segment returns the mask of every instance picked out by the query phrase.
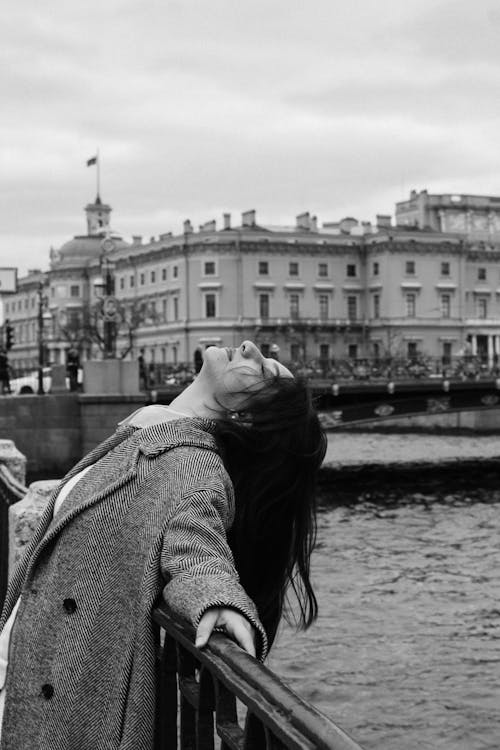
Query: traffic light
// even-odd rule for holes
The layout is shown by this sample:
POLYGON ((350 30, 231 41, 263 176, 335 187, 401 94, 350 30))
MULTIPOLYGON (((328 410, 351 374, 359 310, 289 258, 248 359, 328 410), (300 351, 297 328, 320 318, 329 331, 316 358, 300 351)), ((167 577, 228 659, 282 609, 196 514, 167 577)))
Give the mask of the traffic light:
POLYGON ((15 336, 13 327, 10 323, 9 319, 6 319, 5 324, 5 345, 7 350, 10 350, 13 346, 15 342, 15 336))

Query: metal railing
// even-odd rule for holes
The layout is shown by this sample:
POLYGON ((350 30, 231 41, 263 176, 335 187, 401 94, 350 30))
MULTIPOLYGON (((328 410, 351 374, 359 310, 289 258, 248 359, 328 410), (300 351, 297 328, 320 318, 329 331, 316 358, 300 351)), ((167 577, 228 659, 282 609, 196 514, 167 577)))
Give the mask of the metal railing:
POLYGON ((5 465, 0 462, 0 610, 2 608, 8 583, 9 537, 9 508, 15 503, 23 498, 27 492, 27 488, 20 482, 16 479, 5 465))
POLYGON ((216 746, 223 750, 282 750, 287 747, 296 750, 362 750, 361 746, 329 719, 294 693, 270 670, 247 654, 228 638, 220 633, 213 634, 207 647, 202 650, 196 648, 193 641, 194 629, 174 616, 163 605, 154 611, 153 619, 165 632, 164 644, 159 656, 159 683, 155 750, 213 750, 216 746))
MULTIPOLYGON (((332 382, 341 382, 362 381, 371 382, 434 379, 438 378, 459 380, 463 381, 488 379, 500 377, 500 363, 497 358, 488 359, 480 356, 456 356, 448 358, 424 356, 411 357, 370 357, 315 359, 311 358, 289 361, 280 358, 280 361, 294 373, 302 376, 309 380, 328 380, 332 382)), ((150 363, 147 369, 147 380, 140 385, 146 390, 184 386, 192 382, 196 374, 193 364, 184 362, 178 364, 150 363)))

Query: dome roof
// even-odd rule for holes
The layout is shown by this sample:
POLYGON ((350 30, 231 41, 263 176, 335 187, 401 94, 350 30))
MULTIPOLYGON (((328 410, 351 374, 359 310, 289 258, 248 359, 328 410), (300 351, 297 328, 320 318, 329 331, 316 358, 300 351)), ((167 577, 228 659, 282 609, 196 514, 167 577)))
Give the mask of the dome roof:
POLYGON ((52 261, 52 265, 57 267, 68 266, 86 265, 90 261, 99 259, 103 252, 109 252, 112 250, 120 250, 131 246, 130 244, 117 235, 105 233, 107 234, 76 236, 62 245, 59 250, 53 253, 52 261), (103 248, 102 243, 108 237, 113 243, 115 247, 107 247, 103 248))

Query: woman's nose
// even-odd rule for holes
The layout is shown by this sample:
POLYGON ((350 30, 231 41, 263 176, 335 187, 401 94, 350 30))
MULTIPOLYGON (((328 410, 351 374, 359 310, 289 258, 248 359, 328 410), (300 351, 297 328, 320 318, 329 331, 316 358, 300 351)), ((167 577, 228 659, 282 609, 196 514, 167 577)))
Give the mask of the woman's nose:
POLYGON ((248 358, 259 360, 263 358, 261 353, 257 346, 251 341, 246 340, 240 345, 240 350, 243 357, 248 358))

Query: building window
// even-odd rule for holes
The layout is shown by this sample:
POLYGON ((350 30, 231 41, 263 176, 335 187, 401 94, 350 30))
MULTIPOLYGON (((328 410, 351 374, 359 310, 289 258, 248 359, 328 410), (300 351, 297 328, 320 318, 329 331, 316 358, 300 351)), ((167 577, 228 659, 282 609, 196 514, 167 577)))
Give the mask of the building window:
POLYGON ((152 284, 155 283, 156 279, 156 273, 153 269, 150 273, 150 281, 152 284))
POLYGON ((416 311, 416 293, 408 293, 405 295, 406 317, 412 318, 415 317, 416 311))
POLYGON ((410 360, 414 360, 417 358, 418 354, 417 342, 411 341, 407 343, 407 356, 410 360))
POLYGON ((145 273, 141 273, 140 276, 140 284, 141 286, 145 284, 145 273))
POLYGON ((177 296, 173 297, 173 318, 175 321, 179 320, 179 299, 177 296))
POLYGON ((269 294, 259 294, 259 317, 263 319, 269 318, 270 303, 269 294))
POLYGON ((325 343, 321 343, 319 347, 319 357, 320 361, 324 362, 328 362, 330 355, 330 348, 329 344, 325 343))
POLYGON ((347 297, 347 318, 350 320, 357 320, 357 303, 358 301, 356 295, 351 295, 347 297))
POLYGON ((37 298, 33 297, 31 299, 31 308, 34 308, 36 303, 36 299, 37 298))
POLYGON ((80 295, 80 289, 79 285, 71 285, 70 288, 70 296, 73 297, 79 297, 80 295))
POLYGON ((412 261, 406 261, 405 264, 405 274, 407 275, 411 275, 411 276, 415 275, 415 261, 411 260, 412 261))
POLYGON ((443 342, 442 360, 443 364, 449 364, 451 363, 452 353, 452 343, 450 342, 443 342))
POLYGON ((486 281, 487 277, 487 273, 486 268, 480 266, 477 270, 477 279, 480 281, 486 281))
POLYGON ((373 265, 373 276, 378 276, 379 274, 379 264, 378 262, 374 262, 373 265))
POLYGON ((318 264, 318 276, 321 277, 328 277, 328 264, 323 262, 318 264))
POLYGON ((324 321, 328 319, 329 315, 329 296, 326 294, 320 294, 319 297, 319 318, 324 321))
POLYGON ((451 310, 451 296, 448 294, 442 294, 441 297, 441 316, 444 318, 449 318, 451 310))
POLYGON ((355 264, 347 264, 346 273, 347 277, 356 277, 357 275, 357 269, 355 264))
POLYGON ((289 299, 290 307, 290 317, 293 319, 297 319, 299 316, 299 294, 291 294, 289 299))
POLYGON ((449 276, 450 274, 450 263, 448 262, 441 262, 441 276, 449 276))
POLYGON ((358 346, 355 344, 349 344, 348 347, 348 355, 349 359, 356 359, 358 355, 358 346))
POLYGON ((216 297, 215 293, 205 293, 205 318, 216 318, 216 297))
POLYGON ((172 274, 174 279, 178 278, 178 266, 176 265, 174 265, 172 270, 172 274))
POLYGON ((477 318, 483 319, 487 318, 488 314, 488 310, 487 299, 484 297, 478 297, 476 304, 477 318))
POLYGON ((162 302, 162 317, 164 322, 167 322, 167 299, 163 299, 162 302))
POLYGON ((120 280, 120 288, 122 291, 125 287, 125 277, 121 277, 120 280))
POLYGON ((203 265, 203 274, 206 276, 212 276, 216 275, 216 266, 215 261, 205 261, 203 265))
POLYGON ((268 275, 269 273, 269 263, 266 261, 259 261, 258 264, 258 271, 259 275, 268 275))
POLYGON ((290 346, 290 358, 292 362, 298 362, 300 358, 300 348, 299 344, 293 342, 290 346))
POLYGON ((135 278, 132 274, 129 278, 129 285, 131 288, 134 287, 135 283, 135 278))
POLYGON ((380 316, 380 295, 378 294, 374 294, 373 297, 373 317, 377 320, 380 316))
POLYGON ((378 342, 374 342, 372 346, 372 350, 374 359, 377 360, 380 358, 380 343, 378 342))
POLYGON ((163 268, 162 269, 162 277, 161 275, 162 281, 166 281, 167 279, 167 268, 165 267, 163 268))
POLYGON ((297 277, 299 274, 299 263, 297 262, 290 262, 289 265, 289 276, 292 276, 297 277))

